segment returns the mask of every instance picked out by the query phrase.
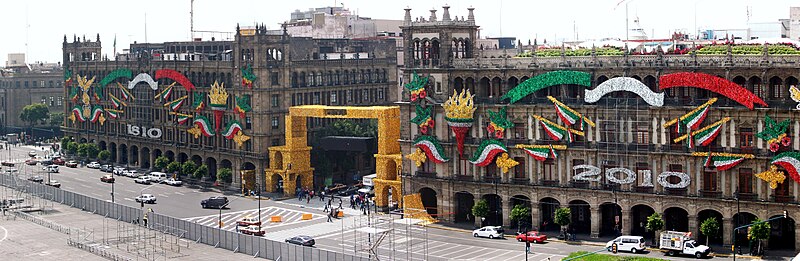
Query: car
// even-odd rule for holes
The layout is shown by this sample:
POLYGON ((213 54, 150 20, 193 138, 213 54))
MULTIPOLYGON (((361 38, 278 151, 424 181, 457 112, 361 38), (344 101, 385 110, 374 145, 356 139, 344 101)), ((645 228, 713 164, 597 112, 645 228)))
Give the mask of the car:
POLYGON ((27 159, 25 162, 26 165, 35 165, 39 162, 37 160, 33 159, 27 159))
POLYGON ((240 228, 239 231, 244 234, 258 236, 262 236, 265 234, 265 230, 261 229, 261 227, 257 225, 252 225, 242 228, 240 228))
POLYGON ((201 203, 201 207, 204 208, 214 208, 221 209, 229 203, 227 197, 221 196, 214 196, 216 197, 211 197, 207 199, 202 200, 201 203))
POLYGON ((71 160, 65 164, 67 168, 68 167, 73 168, 77 168, 78 164, 76 161, 72 160, 71 160))
POLYGON ((104 172, 111 173, 113 169, 112 169, 111 165, 109 165, 105 164, 107 165, 102 165, 99 167, 100 171, 104 172))
MULTIPOLYGON (((140 177, 140 174, 135 170, 124 170, 122 175, 127 176, 125 177, 130 177, 135 178, 140 177)), ((148 179, 149 181, 149 178, 148 179)))
POLYGON ((60 157, 58 158, 54 158, 53 160, 53 164, 60 165, 65 165, 65 161, 61 158, 60 157))
POLYGON ((31 157, 35 157, 37 156, 37 152, 35 151, 31 151, 27 154, 31 157))
POLYGON ((240 226, 254 226, 252 225, 260 226, 261 224, 261 222, 257 217, 247 216, 237 221, 237 225, 240 226))
POLYGON ((115 181, 115 179, 112 175, 108 174, 100 178, 101 182, 112 183, 116 182, 115 181))
POLYGON ((498 238, 503 238, 504 236, 504 231, 502 227, 500 226, 486 226, 481 228, 480 228, 473 231, 472 233, 474 237, 487 237, 491 239, 498 238))
POLYGON ((39 161, 40 164, 45 166, 47 165, 51 165, 53 164, 53 160, 49 158, 44 159, 39 161))
POLYGON ((529 241, 527 242, 536 243, 543 243, 547 240, 547 236, 544 234, 542 234, 537 231, 529 231, 526 233, 521 233, 516 236, 517 241, 522 242, 529 241))
POLYGON ((134 182, 140 184, 147 184, 147 185, 151 184, 150 179, 145 176, 141 176, 134 179, 134 182))
POLYGON ((357 193, 360 188, 359 186, 353 186, 349 187, 336 193, 339 196, 349 196, 357 193))
POLYGON ((304 235, 298 235, 300 236, 296 236, 286 239, 285 242, 287 243, 299 245, 304 246, 310 246, 308 247, 314 246, 315 242, 315 241, 312 237, 304 235))
POLYGON ((15 164, 11 162, 4 161, 0 163, 0 165, 10 167, 14 167, 15 165, 15 164))
POLYGON ((182 185, 182 181, 174 178, 170 178, 163 181, 162 182, 162 183, 173 186, 180 186, 182 185))
POLYGON ((44 181, 42 177, 38 176, 32 176, 27 179, 27 180, 38 183, 42 183, 44 181))
POLYGON ((124 175, 125 168, 123 167, 113 167, 113 170, 111 172, 115 175, 124 175))
POLYGON ((153 204, 156 202, 156 198, 154 195, 150 194, 141 194, 141 195, 134 198, 136 202, 141 202, 149 204, 153 204))
POLYGON ((332 195, 337 192, 341 190, 346 189, 347 187, 346 185, 337 183, 330 186, 325 189, 326 193, 326 195, 332 195))
POLYGON ((153 171, 155 172, 150 172, 147 176, 150 180, 151 182, 158 183, 162 183, 160 182, 167 179, 167 174, 163 172, 157 172, 153 171))
POLYGON ((616 243, 618 251, 628 251, 634 253, 641 253, 646 250, 645 241, 643 237, 639 236, 621 236, 607 242, 606 247, 610 252, 612 245, 616 243))
POLYGON ((50 186, 58 188, 60 188, 61 184, 56 180, 49 180, 49 182, 45 182, 44 184, 50 186))
POLYGON ((90 162, 90 163, 86 165, 86 167, 94 169, 98 169, 100 168, 100 164, 97 162, 90 162))
POLYGON ((3 170, 3 173, 9 174, 18 173, 19 171, 18 169, 14 168, 10 168, 3 170))
POLYGON ((41 168, 43 169, 41 170, 47 171, 49 173, 58 173, 59 171, 58 165, 49 165, 41 168))

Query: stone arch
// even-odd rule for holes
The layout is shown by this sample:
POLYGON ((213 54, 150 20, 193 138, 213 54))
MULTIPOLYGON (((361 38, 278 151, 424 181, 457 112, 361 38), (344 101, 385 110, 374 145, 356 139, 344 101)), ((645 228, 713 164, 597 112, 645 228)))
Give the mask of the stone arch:
POLYGON ((596 84, 595 86, 599 85, 608 80, 610 79, 608 77, 604 75, 600 75, 600 76, 596 78, 596 84))
POLYGON ((213 157, 209 157, 205 159, 204 163, 207 165, 208 169, 208 174, 211 180, 216 180, 217 168, 217 160, 213 157))
POLYGON ((464 223, 475 224, 475 219, 471 210, 475 202, 473 194, 466 191, 460 191, 455 193, 454 198, 455 210, 454 223, 464 223))
POLYGON ((655 236, 653 231, 649 231, 646 229, 647 219, 650 215, 654 214, 655 212, 654 208, 646 204, 635 204, 631 209, 630 214, 631 235, 640 236, 651 239, 655 236))
POLYGON ((284 191, 283 184, 284 184, 282 176, 276 173, 269 177, 270 188, 269 191, 276 193, 281 193, 281 195, 284 191))
POLYGON ((233 171, 232 165, 231 161, 227 159, 224 159, 220 161, 220 168, 227 168, 232 170, 233 171))
POLYGON ((170 161, 171 162, 175 161, 175 155, 173 151, 169 150, 168 149, 165 153, 165 155, 170 161))
POLYGON ((658 82, 655 77, 651 75, 646 75, 642 80, 643 83, 647 86, 648 86, 651 91, 656 92, 660 92, 660 90, 658 88, 658 82))
POLYGON ((568 203, 571 213, 571 222, 569 226, 571 233, 580 234, 591 234, 591 211, 590 204, 583 200, 573 200, 568 203))
POLYGON ((550 197, 545 197, 539 200, 540 218, 539 231, 559 231, 559 227, 554 221, 555 214, 555 210, 560 207, 560 203, 557 199, 550 197))
POLYGON ((783 81, 780 77, 776 76, 774 76, 769 79, 769 83, 767 89, 766 97, 761 97, 771 100, 779 99, 783 97, 782 93, 784 88, 783 85, 783 81))
POLYGON ((417 191, 420 195, 423 207, 424 207, 427 213, 435 218, 438 214, 437 193, 434 189, 427 187, 422 188, 417 191))
POLYGON ((512 77, 509 77, 506 84, 506 87, 503 91, 502 89, 502 93, 506 93, 510 90, 516 87, 520 82, 518 78, 514 76, 510 76, 512 77))
POLYGON ((512 221, 511 226, 513 228, 517 228, 517 231, 528 231, 532 226, 531 222, 532 208, 531 200, 528 196, 522 195, 513 195, 509 200, 508 209, 510 214, 516 205, 521 205, 528 208, 527 215, 520 219, 516 221, 517 222, 512 221))
POLYGON ((110 162, 117 162, 117 153, 118 155, 117 148, 117 144, 113 142, 110 142, 107 149, 110 153, 109 163, 110 162))
POLYGON ((105 141, 100 141, 96 144, 98 144, 98 147, 100 151, 105 150, 107 149, 107 145, 105 141))
MULTIPOLYGON (((755 214, 748 212, 743 211, 733 215, 733 220, 734 227, 728 228, 730 230, 726 233, 733 233, 734 228, 745 225, 750 224, 759 217, 755 214)), ((736 231, 734 240, 736 245, 740 247, 744 246, 745 247, 749 245, 749 241, 747 237, 747 229, 740 229, 736 231)))
POLYGON ((714 209, 705 209, 697 213, 697 231, 694 232, 697 233, 697 240, 703 244, 710 244, 721 245, 723 242, 724 225, 722 212, 718 211, 714 209), (705 220, 711 218, 715 218, 719 225, 719 229, 715 235, 709 237, 701 232, 701 225, 705 220))
MULTIPOLYGON (((796 226, 795 221, 790 217, 779 219, 770 221, 770 236, 768 242, 769 249, 776 250, 774 249, 789 250, 795 250, 795 233, 796 226)), ((778 216, 773 216, 769 218, 780 217, 778 216)))
POLYGON ((489 93, 489 97, 499 97, 503 94, 501 93, 502 87, 502 79, 499 77, 493 77, 491 83, 491 92, 489 93))
POLYGON ((304 72, 300 72, 298 79, 299 81, 299 86, 302 87, 306 87, 307 82, 306 79, 306 73, 304 72))
POLYGON ((154 149, 152 152, 154 160, 155 159, 163 155, 162 151, 159 149, 154 149))
POLYGON ((665 223, 664 226, 665 230, 680 231, 688 231, 688 211, 681 207, 669 207, 664 210, 663 218, 665 223))
POLYGON ((463 90, 464 86, 464 80, 460 77, 456 77, 453 81, 453 90, 454 90, 460 93, 463 90))
POLYGON ((492 194, 486 194, 482 196, 482 200, 486 200, 488 206, 489 212, 486 217, 482 217, 484 218, 482 226, 502 226, 503 222, 502 199, 500 195, 495 194, 491 193, 492 194))
POLYGON ((748 80, 746 85, 745 88, 753 93, 759 97, 764 97, 763 93, 763 89, 762 80, 760 77, 756 76, 751 76, 748 80))
POLYGON ((488 77, 484 77, 479 80, 478 96, 482 98, 485 97, 490 97, 488 96, 492 93, 491 86, 491 82, 489 78, 488 77))
POLYGON ((134 145, 131 145, 130 147, 130 151, 128 155, 129 157, 128 163, 131 164, 132 164, 135 166, 139 166, 139 150, 138 146, 134 145))
POLYGON ((140 151, 139 162, 139 166, 142 168, 150 168, 151 166, 150 149, 147 147, 143 147, 140 151))
POLYGON ((624 224, 622 222, 622 209, 620 205, 616 203, 611 202, 607 202, 600 205, 600 218, 599 216, 600 225, 599 236, 610 236, 614 237, 621 234, 621 229, 624 224))
POLYGON ((471 77, 467 77, 465 80, 465 85, 463 86, 473 94, 477 94, 476 90, 475 89, 475 80, 471 77))
POLYGON ((202 166, 203 161, 202 157, 198 155, 194 155, 191 157, 191 161, 192 161, 199 167, 201 164, 202 166))
POLYGON ((129 162, 129 157, 128 148, 126 144, 121 144, 119 145, 118 154, 118 162, 121 164, 128 164, 129 162))
POLYGON ((251 162, 244 162, 241 168, 243 170, 255 170, 256 168, 255 164, 254 164, 251 162))
POLYGON ((178 159, 177 157, 178 162, 183 163, 189 160, 189 156, 185 153, 182 152, 178 154, 178 159))

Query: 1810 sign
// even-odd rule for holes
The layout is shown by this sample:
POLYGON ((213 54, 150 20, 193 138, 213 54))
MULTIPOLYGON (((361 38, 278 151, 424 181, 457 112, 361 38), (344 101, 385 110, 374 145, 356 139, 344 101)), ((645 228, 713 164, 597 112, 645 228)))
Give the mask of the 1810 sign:
POLYGON ((162 131, 158 128, 149 128, 149 129, 145 127, 136 126, 128 124, 127 127, 127 132, 129 135, 138 136, 149 138, 156 139, 160 138, 162 135, 162 131))

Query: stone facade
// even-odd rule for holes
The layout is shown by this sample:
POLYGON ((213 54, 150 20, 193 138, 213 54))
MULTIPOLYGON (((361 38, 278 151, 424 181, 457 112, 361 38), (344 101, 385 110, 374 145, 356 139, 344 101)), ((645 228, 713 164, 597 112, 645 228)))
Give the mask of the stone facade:
POLYGON ((63 72, 60 67, 53 68, 45 71, 37 70, 30 70, 26 66, 24 70, 19 70, 0 76, 0 108, 2 108, 2 112, 0 112, 0 124, 3 128, 4 132, 16 132, 27 127, 28 124, 20 120, 20 114, 25 106, 36 103, 41 103, 46 104, 51 112, 62 112, 64 102, 63 83, 63 72))

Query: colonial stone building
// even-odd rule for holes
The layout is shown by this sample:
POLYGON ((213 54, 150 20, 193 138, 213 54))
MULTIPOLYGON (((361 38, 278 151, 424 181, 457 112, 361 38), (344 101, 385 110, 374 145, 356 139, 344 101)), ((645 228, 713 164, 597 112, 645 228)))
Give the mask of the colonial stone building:
POLYGON ((797 85, 800 77, 800 55, 733 55, 730 51, 717 55, 666 54, 662 51, 651 55, 626 54, 601 56, 592 51, 590 55, 545 57, 534 54, 529 57, 516 57, 520 50, 484 50, 475 44, 478 27, 471 7, 466 19, 452 19, 446 6, 440 20, 432 10, 429 18, 411 19, 410 9, 406 9, 403 31, 406 69, 403 74, 404 84, 412 80, 414 72, 429 79, 425 88, 428 98, 412 101, 408 89, 401 96, 401 145, 403 156, 415 153, 420 136, 436 137, 448 161, 437 163, 430 158, 418 166, 413 160, 403 159, 404 194, 421 193, 424 206, 443 222, 503 225, 507 227, 525 226, 545 231, 557 231, 553 218, 556 207, 569 207, 572 211, 572 231, 594 237, 621 234, 652 237, 653 233, 645 230, 646 218, 653 213, 661 213, 669 230, 691 231, 701 239, 705 238, 699 231, 700 222, 715 216, 723 227, 710 241, 714 244, 732 244, 735 236, 738 244, 746 246, 745 231, 733 236, 733 228, 760 219, 769 219, 788 211, 790 218, 774 221, 768 244, 771 249, 794 249, 800 247, 795 223, 800 217, 797 194, 800 186, 780 167, 786 180, 775 188, 755 175, 770 169, 772 158, 782 152, 800 150, 800 117, 790 96, 789 86, 797 85), (442 106, 454 92, 468 91, 475 95, 474 124, 466 134, 463 155, 457 148, 457 142, 442 106), (729 118, 707 144, 695 144, 689 149, 686 141, 673 142, 687 132, 667 123, 715 99, 698 130, 729 118), (743 90, 734 95, 725 95, 706 89, 688 86, 673 88, 669 80, 682 80, 674 73, 702 73, 720 82, 730 81, 743 90), (496 140, 518 164, 504 173, 495 161, 482 168, 469 160, 479 157, 482 142, 496 140), (520 84, 531 78, 565 71, 586 77, 584 84, 561 82, 520 94, 520 84), (789 121, 784 135, 790 139, 770 152, 771 142, 758 138, 757 134, 771 128, 766 122, 766 115, 778 122, 789 121), (563 127, 565 136, 573 136, 570 142, 554 138, 547 128, 565 125, 557 112, 564 109, 547 96, 583 115, 576 125, 563 127), (426 135, 413 120, 419 113, 417 106, 432 107, 431 118, 435 123, 426 135), (507 109, 507 121, 514 124, 499 133, 486 130, 494 120, 488 115, 507 109), (708 154, 747 157, 729 170, 725 164, 714 165, 708 154), (512 208, 520 204, 531 208, 530 217, 513 223, 509 216, 512 208), (483 198, 491 208, 487 217, 473 217, 471 207, 483 198), (517 144, 545 147, 544 158, 535 159, 517 144), (751 94, 765 102, 750 109, 738 101, 751 94), (624 77, 647 87, 611 85, 624 77), (519 100, 512 101, 504 96, 515 92, 519 100), (590 119, 594 126, 580 123, 590 119))
POLYGON ((0 74, 0 109, 0 124, 4 133, 23 131, 29 124, 20 120, 20 114, 25 106, 36 103, 41 103, 47 105, 51 113, 60 112, 63 110, 64 97, 62 92, 63 86, 63 71, 60 65, 56 64, 43 64, 32 64, 5 68, 0 74))
MULTIPOLYGON (((66 135, 82 142, 93 142, 110 151, 113 162, 150 169, 155 158, 162 155, 181 162, 191 160, 198 164, 207 164, 212 176, 219 168, 232 168, 234 175, 231 187, 240 188, 239 170, 255 170, 258 182, 263 182, 263 174, 268 165, 268 147, 284 144, 284 118, 290 106, 311 104, 334 105, 382 105, 397 100, 396 52, 394 40, 380 39, 355 40, 349 39, 319 39, 291 37, 284 31, 267 31, 265 27, 245 30, 238 28, 234 41, 219 41, 140 43, 132 44, 129 53, 116 56, 116 60, 104 60, 99 57, 101 43, 63 39, 64 67, 76 77, 96 78, 85 90, 77 79, 62 91, 71 97, 74 89, 77 95, 76 100, 68 99, 62 108, 70 115, 79 116, 75 121, 67 120, 63 129, 66 135), (104 119, 92 121, 96 105, 105 110, 104 119), (84 120, 79 118, 83 108, 91 108, 84 120), (91 95, 81 100, 83 92, 91 95)), ((324 123, 322 119, 315 119, 308 122, 310 130, 324 123)))

